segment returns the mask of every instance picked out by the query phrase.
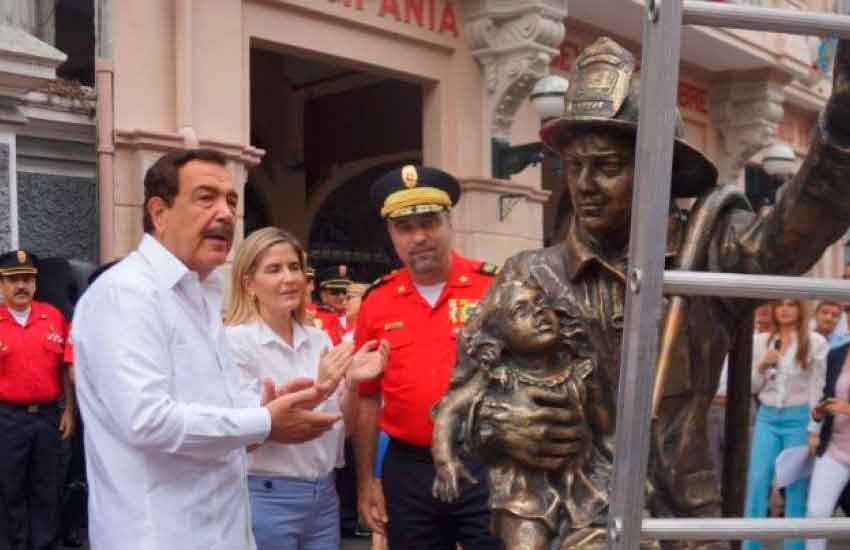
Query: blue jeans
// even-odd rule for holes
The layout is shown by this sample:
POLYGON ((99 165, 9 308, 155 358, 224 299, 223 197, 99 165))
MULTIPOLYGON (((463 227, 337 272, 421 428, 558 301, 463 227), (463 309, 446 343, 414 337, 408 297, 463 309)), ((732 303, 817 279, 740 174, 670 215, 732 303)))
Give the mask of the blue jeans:
MULTIPOLYGON (((747 495, 745 505, 745 517, 765 517, 774 474, 775 460, 782 450, 792 447, 807 445, 807 427, 809 420, 809 407, 805 405, 780 408, 761 405, 757 413, 750 457, 747 481, 747 495)), ((809 480, 805 478, 790 485, 785 489, 785 518, 805 517, 808 484, 809 480)), ((785 539, 784 550, 803 550, 803 541, 800 539, 785 539)), ((753 540, 745 540, 742 550, 761 550, 761 542, 753 540)))
POLYGON ((253 528, 258 550, 340 550, 339 504, 334 481, 334 474, 316 480, 283 477, 249 476, 248 481, 253 528))

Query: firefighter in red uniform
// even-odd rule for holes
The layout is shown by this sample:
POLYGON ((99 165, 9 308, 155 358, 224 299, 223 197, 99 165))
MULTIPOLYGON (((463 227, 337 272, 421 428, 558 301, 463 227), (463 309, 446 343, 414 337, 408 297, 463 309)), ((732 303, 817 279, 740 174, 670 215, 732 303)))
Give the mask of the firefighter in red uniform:
MULTIPOLYGON (((304 268, 304 275, 307 282, 305 290, 305 296, 306 304, 305 308, 307 315, 305 320, 311 324, 316 325, 319 329, 316 319, 317 306, 312 300, 313 292, 315 287, 314 283, 315 279, 315 270, 310 266, 304 268)), ((306 254, 304 264, 307 265, 306 254)))
POLYGON ((63 360, 66 347, 67 322, 59 311, 47 303, 33 300, 37 269, 34 257, 23 249, 0 255, 0 289, 5 297, 5 305, 0 308, 0 435, 0 538, 0 547, 15 550, 43 550, 55 548, 60 525, 61 439, 67 439, 72 434, 74 425, 73 395, 63 360), (64 410, 59 404, 64 391, 64 410))
POLYGON ((318 290, 321 303, 316 308, 315 318, 317 327, 325 331, 329 336, 334 345, 340 344, 347 324, 345 316, 346 312, 347 288, 352 282, 348 275, 348 267, 344 265, 334 265, 322 270, 318 275, 318 290))
POLYGON ((453 176, 433 168, 408 165, 387 174, 372 185, 372 201, 386 221, 392 243, 404 266, 376 281, 364 297, 355 328, 356 347, 372 339, 389 341, 391 348, 388 364, 382 376, 359 386, 358 417, 355 439, 358 477, 359 510, 368 527, 387 535, 391 550, 455 550, 459 543, 465 550, 500 549, 502 544, 489 532, 488 487, 480 465, 470 462, 467 466, 480 481, 476 484, 465 484, 460 498, 450 505, 433 498, 431 489, 435 475, 430 449, 433 426, 429 412, 447 389, 456 354, 456 335, 488 287, 497 269, 494 265, 468 259, 451 250, 450 208, 459 199, 459 184, 453 176), (378 427, 391 437, 382 466, 382 478, 378 480, 373 473, 378 427))

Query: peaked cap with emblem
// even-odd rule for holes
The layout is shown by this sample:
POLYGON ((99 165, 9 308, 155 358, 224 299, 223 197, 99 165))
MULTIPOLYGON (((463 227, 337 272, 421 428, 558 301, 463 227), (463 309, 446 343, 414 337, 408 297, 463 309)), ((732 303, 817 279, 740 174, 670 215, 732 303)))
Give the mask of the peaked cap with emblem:
POLYGON ((319 272, 317 279, 319 289, 338 289, 345 290, 352 282, 350 268, 343 264, 327 267, 319 272))
POLYGON ((36 265, 38 260, 35 256, 24 250, 19 249, 4 253, 0 257, 0 275, 4 276, 8 276, 20 274, 26 274, 35 275, 38 271, 36 265))
MULTIPOLYGON (((590 130, 609 130, 635 136, 637 131, 640 85, 639 79, 635 75, 635 58, 630 52, 609 38, 603 37, 589 46, 576 58, 565 100, 565 115, 544 125, 540 133, 543 143, 560 156, 564 147, 575 137, 590 130)), ((705 155, 684 140, 684 128, 681 117, 676 111, 675 142, 671 189, 673 197, 693 197, 716 185, 717 169, 705 155)))
POLYGON ((460 194, 460 187, 457 179, 445 172, 436 168, 416 165, 405 165, 386 174, 377 180, 371 187, 371 199, 374 206, 383 218, 391 218, 449 210, 458 201, 460 194))

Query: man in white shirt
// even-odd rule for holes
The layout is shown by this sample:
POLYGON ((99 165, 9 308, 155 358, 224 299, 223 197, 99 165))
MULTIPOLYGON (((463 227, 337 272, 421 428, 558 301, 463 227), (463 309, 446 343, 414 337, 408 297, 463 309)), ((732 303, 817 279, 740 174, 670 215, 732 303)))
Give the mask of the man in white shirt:
POLYGON ((216 268, 223 264, 232 245, 238 197, 224 157, 214 151, 193 150, 165 155, 145 174, 144 237, 135 251, 97 280, 78 303, 73 325, 77 390, 86 427, 85 440, 89 486, 89 531, 92 550, 204 549, 249 550, 254 548, 246 485, 246 447, 268 440, 285 443, 303 442, 321 435, 339 421, 339 415, 311 410, 324 396, 324 390, 303 379, 276 391, 267 382, 262 407, 240 402, 237 370, 231 363, 220 316, 222 279, 216 268))

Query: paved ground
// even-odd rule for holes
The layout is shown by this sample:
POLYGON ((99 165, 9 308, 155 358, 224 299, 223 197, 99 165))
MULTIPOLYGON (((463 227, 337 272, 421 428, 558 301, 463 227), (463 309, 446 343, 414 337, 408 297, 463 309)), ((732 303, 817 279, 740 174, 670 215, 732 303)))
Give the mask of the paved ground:
MULTIPOLYGON (((340 550, 370 550, 370 542, 368 538, 343 538, 340 550)), ((844 540, 840 541, 833 541, 828 544, 828 550, 850 550, 850 540, 844 540)), ((765 550, 782 550, 782 545, 781 541, 768 541, 763 546, 765 550)), ((87 546, 84 550, 88 550, 87 546)))
POLYGON ((341 550, 368 550, 371 548, 370 543, 370 539, 366 538, 342 538, 341 550))
MULTIPOLYGON (((369 550, 371 547, 369 538, 343 538, 340 550, 369 550)), ((89 550, 88 544, 81 550, 89 550)), ((60 546, 63 550, 66 547, 60 546)))

